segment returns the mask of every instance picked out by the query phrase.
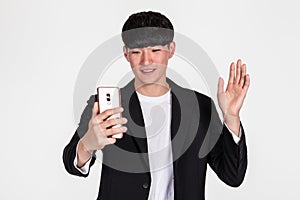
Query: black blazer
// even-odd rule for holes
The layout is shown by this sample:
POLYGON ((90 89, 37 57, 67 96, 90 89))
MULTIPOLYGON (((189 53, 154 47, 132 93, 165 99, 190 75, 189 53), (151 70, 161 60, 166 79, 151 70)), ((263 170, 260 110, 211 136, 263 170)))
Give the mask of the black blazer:
MULTIPOLYGON (((167 78, 167 80, 171 88, 172 106, 171 131, 173 159, 174 181, 174 200, 204 200, 207 162, 213 170, 222 181, 231 186, 238 187, 242 182, 244 178, 247 166, 247 151, 243 127, 241 125, 242 135, 238 146, 234 141, 230 132, 221 122, 216 111, 214 103, 209 97, 194 91, 182 88, 167 78)), ((122 101, 122 105, 124 108, 123 116, 129 120, 127 124, 128 130, 126 134, 113 145, 109 145, 102 149, 103 155, 102 171, 98 199, 107 200, 125 200, 123 199, 137 200, 148 199, 149 191, 151 184, 151 176, 149 170, 149 162, 147 154, 147 143, 142 112, 137 95, 134 89, 133 81, 121 89, 122 101)), ((76 155, 76 147, 79 140, 86 132, 88 128, 88 123, 91 116, 94 102, 98 100, 94 94, 89 100, 80 120, 79 126, 68 145, 64 148, 63 159, 66 170, 71 174, 85 177, 89 174, 84 175, 74 167, 73 162, 76 155)), ((91 167, 96 160, 93 156, 90 166, 91 167)))

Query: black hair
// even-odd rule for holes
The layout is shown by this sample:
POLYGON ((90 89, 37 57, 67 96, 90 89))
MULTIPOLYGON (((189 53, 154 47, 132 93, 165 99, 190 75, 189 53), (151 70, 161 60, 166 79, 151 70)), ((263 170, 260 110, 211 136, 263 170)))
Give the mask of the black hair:
POLYGON ((160 13, 151 11, 146 12, 141 12, 133 14, 127 19, 123 26, 122 31, 122 39, 126 47, 131 48, 140 48, 149 46, 162 45, 170 44, 173 40, 174 36, 174 30, 173 26, 171 22, 167 17, 160 13))

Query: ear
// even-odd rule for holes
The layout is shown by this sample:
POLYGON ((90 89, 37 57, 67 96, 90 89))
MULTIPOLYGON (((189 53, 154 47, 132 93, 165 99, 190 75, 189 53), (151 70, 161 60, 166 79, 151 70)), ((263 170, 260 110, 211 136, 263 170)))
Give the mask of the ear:
POLYGON ((125 46, 123 46, 123 54, 127 61, 129 62, 129 57, 128 48, 125 46))
POLYGON ((174 41, 172 41, 169 46, 170 51, 169 58, 169 59, 172 58, 175 52, 175 49, 176 45, 174 41))

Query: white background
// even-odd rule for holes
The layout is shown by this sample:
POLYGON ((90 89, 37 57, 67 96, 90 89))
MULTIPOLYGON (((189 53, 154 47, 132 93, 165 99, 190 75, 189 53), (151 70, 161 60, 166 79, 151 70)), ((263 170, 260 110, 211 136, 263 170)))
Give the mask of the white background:
POLYGON ((0 199, 74 199, 95 199, 99 189, 100 163, 95 164, 89 178, 80 178, 69 175, 64 169, 62 161, 62 152, 77 126, 73 119, 73 94, 76 78, 82 65, 91 52, 103 42, 120 32, 124 22, 131 13, 143 10, 153 10, 162 12, 171 19, 176 30, 197 42, 210 56, 223 77, 227 78, 229 63, 241 57, 247 64, 251 79, 251 86, 241 114, 247 137, 249 152, 249 166, 244 183, 237 189, 226 186, 210 170, 207 178, 206 195, 207 199, 251 200, 256 199, 299 199, 299 170, 300 166, 299 149, 299 107, 300 93, 299 83, 300 11, 300 1, 295 0, 277 1, 279 0, 253 1, 228 0, 224 1, 169 1, 165 0, 137 1, 55 0, 50 1, 40 0, 0 0, 0 85, 1 89, 0 120, 1 124, 0 167, 1 174, 0 183, 0 199))

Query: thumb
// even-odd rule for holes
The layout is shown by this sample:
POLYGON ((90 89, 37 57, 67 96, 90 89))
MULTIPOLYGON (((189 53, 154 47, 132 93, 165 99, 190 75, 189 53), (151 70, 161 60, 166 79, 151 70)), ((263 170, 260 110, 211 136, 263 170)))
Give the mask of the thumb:
POLYGON ((94 104, 92 114, 94 118, 98 113, 99 115, 99 107, 98 102, 95 102, 94 104))
POLYGON ((225 92, 224 91, 224 82, 223 78, 219 77, 218 84, 218 94, 225 92))

